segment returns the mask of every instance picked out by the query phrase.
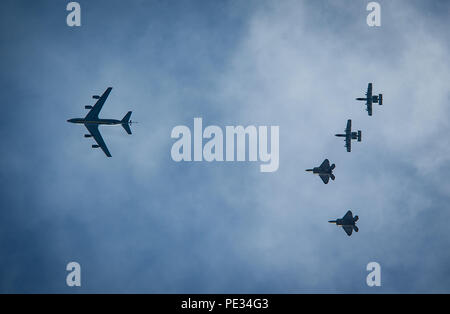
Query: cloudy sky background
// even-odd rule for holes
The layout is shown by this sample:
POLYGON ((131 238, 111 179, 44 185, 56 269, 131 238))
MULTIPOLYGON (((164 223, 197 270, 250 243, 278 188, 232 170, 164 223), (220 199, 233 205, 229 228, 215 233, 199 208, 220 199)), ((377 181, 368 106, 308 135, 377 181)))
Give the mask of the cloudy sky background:
POLYGON ((449 1, 381 1, 381 28, 369 28, 366 23, 368 1, 135 1, 81 1, 82 27, 72 29, 66 25, 66 1, 3 1, 0 16, 2 120, 0 243, 0 292, 163 292, 200 293, 397 292, 450 292, 450 178, 450 123, 449 1), (260 173, 258 163, 175 163, 170 156, 172 127, 179 125, 193 126, 193 117, 203 117, 203 125, 280 125, 280 167, 276 173, 260 173), (66 123, 67 119, 86 115, 83 106, 95 103, 91 96, 102 93, 109 85, 114 88, 100 116, 120 119, 129 109, 140 124, 133 126, 133 136, 128 136, 120 126, 100 128, 113 157, 108 160, 101 151, 91 150, 92 139, 83 139, 84 127, 66 123), (343 216, 349 208, 359 216, 359 232, 350 237, 326 221, 343 216), (362 130, 362 143, 355 143, 349 155, 335 134, 342 131, 350 117, 356 130, 362 130), (336 164, 336 180, 327 185, 304 169, 319 165, 325 157, 336 164), (384 94, 384 106, 374 105, 374 116, 368 117, 362 102, 353 99, 364 95, 368 82, 374 82, 374 92, 384 94), (78 261, 82 268, 82 288, 68 288, 65 283, 67 262, 78 261), (366 286, 366 265, 373 260, 382 266, 382 288, 371 288, 366 286))

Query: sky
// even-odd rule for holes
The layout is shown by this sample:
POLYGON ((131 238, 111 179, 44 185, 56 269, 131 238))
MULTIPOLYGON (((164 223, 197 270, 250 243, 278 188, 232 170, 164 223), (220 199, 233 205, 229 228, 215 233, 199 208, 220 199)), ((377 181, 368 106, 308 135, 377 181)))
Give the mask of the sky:
POLYGON ((0 91, 2 96, 0 174, 0 293, 415 293, 450 292, 450 178, 450 123, 449 1, 381 1, 381 27, 369 27, 366 22, 368 1, 233 0, 145 1, 81 1, 81 27, 69 27, 66 23, 68 1, 3 1, 0 16, 0 91), (171 129, 180 124, 192 128, 195 117, 201 117, 204 125, 280 126, 280 164, 277 172, 261 173, 258 162, 174 162, 171 157, 171 129), (138 124, 132 126, 133 134, 128 136, 120 126, 99 128, 113 158, 91 148, 92 140, 83 138, 84 126, 66 123, 67 119, 85 116, 84 105, 94 105, 93 95, 101 94, 109 86, 114 87, 99 116, 120 119, 130 110, 138 124), (359 232, 348 237, 343 230, 326 221, 342 217, 348 209, 359 216, 359 232), (320 179, 303 170, 319 165, 326 158, 336 165, 336 180, 324 185, 320 179), (362 130, 362 143, 353 142, 351 154, 346 152, 343 141, 333 136, 344 130, 347 119, 352 119, 354 130, 362 130), (374 105, 372 117, 367 116, 363 103, 354 99, 363 96, 369 82, 374 82, 374 93, 383 93, 383 106, 374 105), (66 286, 66 265, 74 260, 81 265, 81 287, 66 286), (376 261, 381 267, 381 287, 367 287, 367 263, 376 261))

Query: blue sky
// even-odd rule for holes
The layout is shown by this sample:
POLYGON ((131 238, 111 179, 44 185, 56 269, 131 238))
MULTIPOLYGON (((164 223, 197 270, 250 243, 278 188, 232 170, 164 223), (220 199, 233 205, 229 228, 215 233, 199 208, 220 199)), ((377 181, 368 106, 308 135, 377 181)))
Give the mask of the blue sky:
POLYGON ((82 27, 72 29, 66 25, 66 1, 4 1, 0 15, 2 120, 3 148, 0 156, 2 185, 0 201, 0 292, 180 292, 184 293, 413 292, 450 292, 450 234, 449 125, 450 76, 448 15, 450 2, 444 1, 381 1, 381 28, 368 28, 364 1, 102 1, 81 1, 82 27), (280 125, 280 167, 276 173, 260 173, 258 163, 175 163, 170 156, 172 127, 179 125, 193 126, 193 117, 203 117, 203 125, 280 125), (138 122, 129 137, 120 126, 100 128, 113 157, 108 160, 100 151, 92 150, 81 126, 68 124, 67 119, 85 115, 84 105, 92 105, 92 95, 102 93, 109 85, 114 88, 100 115, 107 118, 121 118, 130 109, 138 122), (348 118, 363 132, 363 142, 354 144, 352 154, 346 153, 342 141, 332 135, 342 131, 348 118), (384 93, 384 106, 374 106, 374 116, 368 117, 362 104, 353 99, 362 96, 369 82, 374 82, 374 91, 384 93), (319 165, 325 157, 336 164, 336 181, 326 185, 303 169, 319 165), (359 232, 351 237, 326 221, 342 216, 349 209, 359 216, 359 232), (65 265, 72 260, 82 264, 82 288, 67 288, 65 265), (366 287, 366 265, 373 260, 382 265, 382 287, 366 287))

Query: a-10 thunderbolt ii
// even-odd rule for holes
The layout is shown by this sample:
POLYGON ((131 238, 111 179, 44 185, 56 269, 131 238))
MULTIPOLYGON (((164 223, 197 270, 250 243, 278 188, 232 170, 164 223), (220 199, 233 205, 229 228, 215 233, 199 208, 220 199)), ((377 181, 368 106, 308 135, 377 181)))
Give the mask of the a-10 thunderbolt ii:
POLYGON ((319 167, 315 167, 312 169, 306 169, 306 171, 311 172, 313 172, 313 174, 317 174, 322 180, 325 185, 329 182, 329 178, 330 178, 335 181, 335 177, 332 172, 335 167, 335 163, 330 166, 330 163, 328 159, 325 159, 319 167))
POLYGON ((102 137, 98 128, 99 125, 116 125, 120 124, 125 130, 128 134, 132 134, 130 127, 130 125, 134 122, 130 121, 131 111, 126 114, 122 120, 108 119, 100 119, 98 116, 104 104, 112 89, 112 87, 108 87, 101 97, 97 95, 92 96, 93 99, 98 99, 94 106, 85 106, 85 109, 91 109, 88 113, 85 118, 76 118, 67 120, 67 122, 75 123, 84 124, 90 134, 85 134, 84 137, 88 138, 92 136, 97 143, 97 145, 92 145, 92 148, 101 148, 106 155, 106 156, 111 157, 111 155, 102 137))
POLYGON ((342 226, 342 227, 349 237, 352 235, 352 231, 358 232, 359 230, 355 223, 357 222, 359 218, 357 215, 353 217, 353 213, 349 210, 344 216, 343 218, 334 220, 330 220, 329 223, 334 223, 338 226, 342 226))
POLYGON ((368 83, 368 86, 365 98, 356 98, 356 100, 362 101, 366 101, 366 107, 367 105, 366 112, 367 110, 369 116, 372 116, 372 105, 373 103, 377 103, 380 105, 384 104, 383 103, 383 95, 381 94, 376 95, 372 95, 372 83, 368 83))
POLYGON ((345 137, 345 147, 347 148, 347 152, 351 152, 351 140, 353 140, 357 139, 359 143, 360 141, 361 143, 361 134, 362 136, 361 130, 359 130, 356 132, 352 132, 351 129, 352 125, 351 120, 350 118, 347 122, 347 125, 345 130, 345 134, 335 134, 335 136, 340 137, 345 137))

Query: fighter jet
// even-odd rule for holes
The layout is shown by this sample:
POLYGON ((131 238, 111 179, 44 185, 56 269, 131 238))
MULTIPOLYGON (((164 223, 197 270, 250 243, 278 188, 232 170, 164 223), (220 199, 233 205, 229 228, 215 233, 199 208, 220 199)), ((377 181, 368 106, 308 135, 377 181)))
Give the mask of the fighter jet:
POLYGON ((353 229, 356 233, 360 230, 358 228, 355 224, 357 220, 358 222, 359 217, 357 215, 353 217, 353 213, 349 210, 345 215, 343 218, 329 221, 329 223, 334 223, 338 226, 342 226, 342 227, 349 237, 350 236, 351 236, 353 229))
POLYGON ((372 105, 373 103, 377 103, 380 105, 384 104, 383 103, 383 95, 381 94, 372 96, 372 83, 368 83, 368 87, 365 98, 356 98, 356 100, 362 101, 366 101, 366 107, 367 105, 366 112, 367 110, 369 116, 372 116, 372 105))
POLYGON ((330 163, 328 159, 325 159, 319 167, 315 167, 312 169, 306 169, 306 171, 311 172, 313 172, 313 174, 318 174, 319 176, 322 180, 325 185, 329 182, 329 178, 330 178, 335 181, 335 177, 332 172, 335 167, 335 163, 330 166, 330 163))
POLYGON ((359 130, 356 132, 352 132, 351 129, 351 120, 350 118, 347 122, 347 125, 345 130, 345 134, 335 134, 335 136, 340 137, 345 137, 345 147, 347 148, 347 152, 351 152, 351 140, 357 139, 359 143, 360 141, 361 143, 361 130, 359 130))
POLYGON ((67 120, 67 122, 75 123, 84 124, 90 134, 85 134, 84 137, 86 138, 93 137, 97 144, 92 146, 92 148, 101 148, 107 157, 112 157, 102 137, 98 128, 99 125, 115 125, 120 124, 125 130, 128 134, 132 134, 130 126, 133 122, 129 120, 133 111, 130 111, 124 116, 122 120, 108 119, 100 119, 98 116, 104 104, 112 89, 112 87, 108 87, 101 97, 97 95, 92 96, 93 99, 98 99, 94 106, 85 106, 85 109, 90 109, 87 115, 83 118, 75 118, 67 120))

